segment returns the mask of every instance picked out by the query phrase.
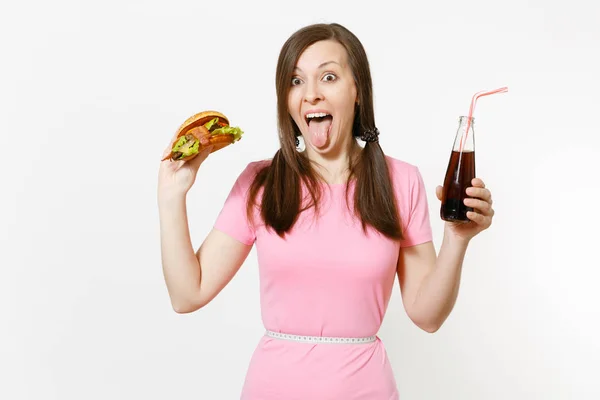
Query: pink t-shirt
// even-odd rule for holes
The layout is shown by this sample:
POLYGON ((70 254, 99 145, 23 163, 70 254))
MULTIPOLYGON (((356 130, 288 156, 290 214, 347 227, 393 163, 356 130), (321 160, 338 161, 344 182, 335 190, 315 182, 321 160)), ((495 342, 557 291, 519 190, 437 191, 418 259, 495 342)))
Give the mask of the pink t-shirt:
MULTIPOLYGON (((236 181, 215 223, 215 228, 243 243, 256 245, 259 267, 262 319, 266 329, 277 332, 299 335, 339 337, 364 337, 377 334, 386 311, 393 287, 400 246, 406 247, 430 241, 432 237, 426 193, 418 168, 408 163, 387 156, 405 237, 401 242, 390 240, 370 227, 364 234, 359 220, 350 213, 346 204, 345 185, 324 185, 320 217, 315 219, 312 209, 302 214, 290 234, 283 238, 265 228, 257 213, 254 226, 246 219, 245 206, 249 186, 258 169, 270 161, 251 162, 236 181)), ((291 342, 265 336, 261 338, 251 360, 241 398, 245 400, 337 399, 352 400, 391 400, 399 398, 395 380, 383 345, 379 338, 374 342, 363 344, 320 344, 291 342)))

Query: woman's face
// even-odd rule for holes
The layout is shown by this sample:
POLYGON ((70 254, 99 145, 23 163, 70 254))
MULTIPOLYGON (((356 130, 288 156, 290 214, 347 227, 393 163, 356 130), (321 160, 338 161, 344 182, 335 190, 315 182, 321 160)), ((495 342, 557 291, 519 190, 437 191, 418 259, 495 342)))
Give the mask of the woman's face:
POLYGON ((354 119, 355 106, 357 101, 357 91, 353 75, 347 60, 347 53, 344 47, 336 41, 328 40, 314 43, 302 53, 296 65, 288 98, 288 106, 290 114, 297 125, 304 138, 307 148, 320 153, 325 153, 334 150, 341 150, 353 140, 351 133, 354 119))

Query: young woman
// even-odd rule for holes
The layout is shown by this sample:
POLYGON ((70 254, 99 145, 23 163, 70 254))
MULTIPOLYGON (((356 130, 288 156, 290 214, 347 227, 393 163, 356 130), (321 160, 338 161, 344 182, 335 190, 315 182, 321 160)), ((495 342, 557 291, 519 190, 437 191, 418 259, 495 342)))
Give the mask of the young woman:
POLYGON ((427 332, 435 332, 449 315, 457 297, 463 259, 471 238, 491 225, 493 213, 491 195, 480 178, 473 181, 466 204, 474 208, 468 224, 446 223, 440 252, 437 256, 433 245, 425 187, 417 166, 386 156, 379 145, 374 115, 370 70, 366 54, 358 38, 339 24, 316 24, 299 29, 283 44, 277 66, 276 80, 279 138, 281 147, 271 160, 251 162, 237 179, 211 231, 196 253, 191 246, 185 198, 209 149, 184 165, 165 161, 160 166, 158 194, 160 215, 162 261, 165 280, 175 312, 188 313, 207 305, 234 276, 255 244, 259 261, 262 316, 266 331, 252 356, 242 395, 242 400, 325 399, 389 400, 398 398, 395 380, 382 342, 376 335, 382 322, 397 273, 405 311, 414 323, 427 332))

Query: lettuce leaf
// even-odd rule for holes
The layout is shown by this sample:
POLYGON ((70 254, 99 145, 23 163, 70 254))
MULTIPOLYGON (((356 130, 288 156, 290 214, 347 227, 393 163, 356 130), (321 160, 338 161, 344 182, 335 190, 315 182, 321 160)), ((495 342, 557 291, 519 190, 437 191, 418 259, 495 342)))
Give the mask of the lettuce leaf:
POLYGON ((184 145, 187 141, 184 134, 184 136, 181 136, 177 142, 174 145, 172 149, 173 153, 174 152, 178 151, 180 147, 184 145))
POLYGON ((212 135, 225 134, 233 134, 234 136, 234 141, 236 141, 240 139, 243 134, 243 132, 239 127, 235 127, 228 126, 215 129, 212 133, 212 135))
POLYGON ((181 157, 179 158, 187 157, 195 154, 198 153, 199 149, 200 142, 197 140, 195 142, 192 146, 187 147, 182 151, 181 149, 187 142, 185 135, 180 137, 173 147, 172 152, 177 152, 181 151, 182 153, 181 157))
POLYGON ((204 125, 209 131, 213 125, 218 122, 219 118, 217 117, 215 117, 215 118, 211 120, 205 124, 204 125))

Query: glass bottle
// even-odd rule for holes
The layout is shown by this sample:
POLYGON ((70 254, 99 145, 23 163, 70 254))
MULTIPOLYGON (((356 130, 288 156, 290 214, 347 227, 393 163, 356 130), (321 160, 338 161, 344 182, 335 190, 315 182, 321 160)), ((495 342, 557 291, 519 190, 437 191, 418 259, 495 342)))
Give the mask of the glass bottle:
POLYGON ((475 177, 475 153, 474 120, 472 117, 468 125, 468 117, 462 115, 459 119, 459 125, 455 137, 453 147, 448 164, 444 182, 440 213, 442 220, 454 222, 463 221, 469 221, 466 215, 468 211, 474 211, 471 207, 465 206, 464 199, 471 197, 466 194, 466 189, 472 185, 472 181, 475 177))

